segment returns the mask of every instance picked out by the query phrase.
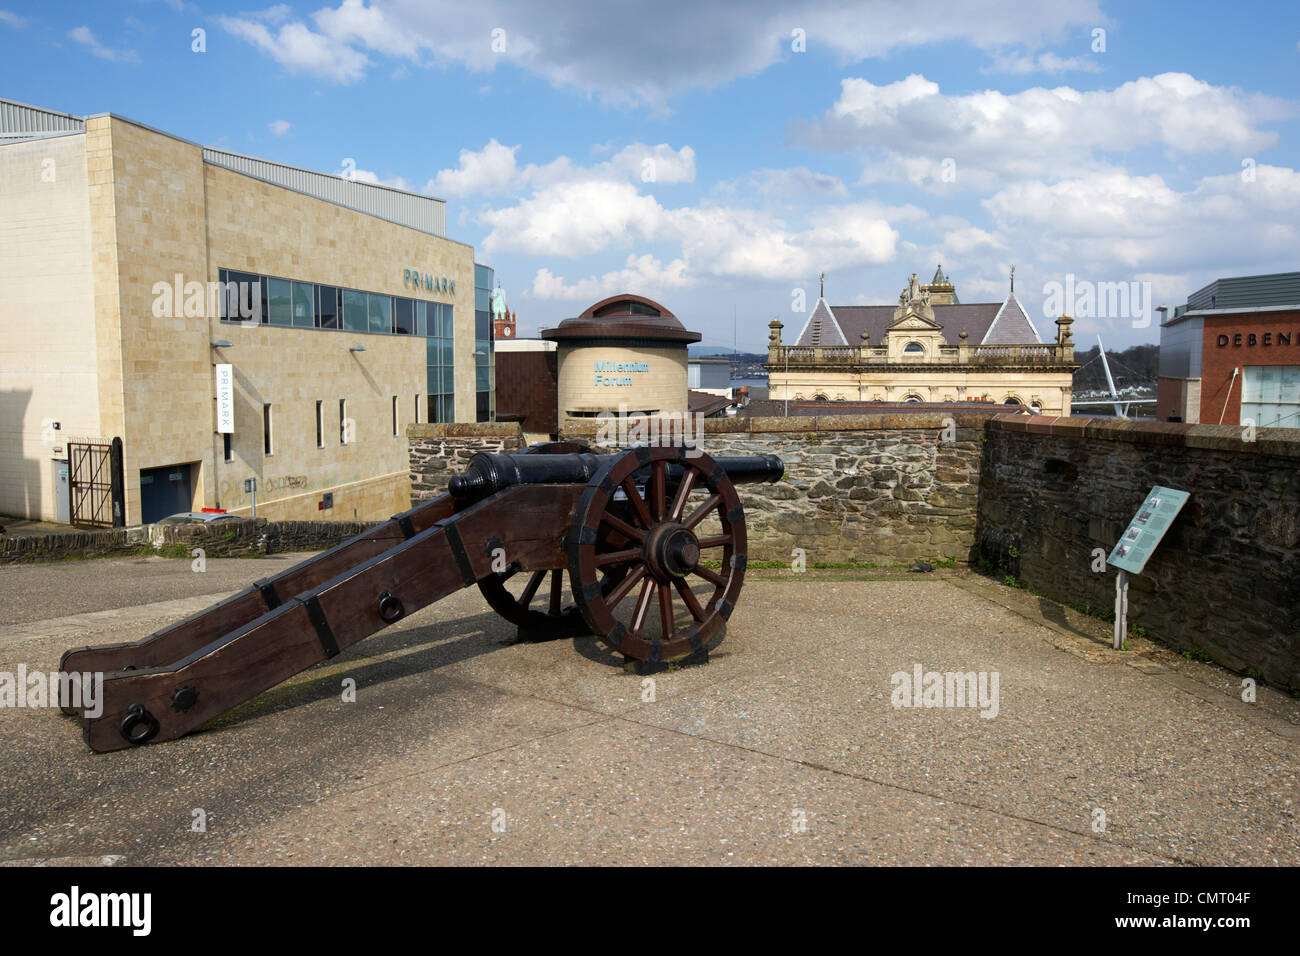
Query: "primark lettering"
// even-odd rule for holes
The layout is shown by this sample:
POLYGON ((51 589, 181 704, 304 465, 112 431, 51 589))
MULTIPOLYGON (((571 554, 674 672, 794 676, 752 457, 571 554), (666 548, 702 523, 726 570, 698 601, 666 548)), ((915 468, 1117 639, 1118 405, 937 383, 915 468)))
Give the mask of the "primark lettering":
POLYGON ((629 362, 597 361, 594 363, 595 379, 594 384, 598 386, 629 386, 633 384, 633 378, 631 373, 649 373, 649 364, 644 362, 629 362))

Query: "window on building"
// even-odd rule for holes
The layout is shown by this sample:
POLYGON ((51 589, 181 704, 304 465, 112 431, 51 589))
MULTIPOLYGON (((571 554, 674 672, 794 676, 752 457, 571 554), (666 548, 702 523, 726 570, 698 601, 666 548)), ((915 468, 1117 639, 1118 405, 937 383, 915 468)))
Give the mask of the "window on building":
POLYGON ((920 343, 912 342, 906 345, 904 349, 904 354, 915 355, 919 354, 923 355, 925 351, 924 347, 920 343))
POLYGON ((397 334, 408 335, 413 334, 414 328, 414 308, 415 304, 413 300, 404 298, 394 298, 393 320, 394 330, 397 334))
POLYGON ((1242 384, 1241 425, 1253 421, 1256 428, 1267 427, 1300 428, 1300 366, 1244 366, 1242 384))
POLYGON ((292 326, 292 283, 288 280, 273 278, 266 278, 269 300, 269 324, 279 326, 292 326))
POLYGON ((1004 400, 1004 405, 1013 406, 1019 406, 1022 404, 1018 399, 1013 396, 1009 396, 1004 400))
POLYGON ((453 310, 451 306, 438 303, 427 303, 426 348, 428 411, 426 422, 454 422, 454 352, 453 335, 454 329, 453 310))
POLYGON ((294 327, 303 328, 315 328, 314 288, 312 284, 294 281, 292 285, 292 323, 294 327))
POLYGON ((377 333, 392 333, 393 329, 392 308, 392 296, 371 293, 367 295, 369 303, 369 331, 377 333))
POLYGON ((316 425, 316 443, 318 448, 323 448, 323 402, 319 400, 315 401, 316 425))
POLYGON ((398 398, 395 394, 392 398, 391 409, 392 407, 392 433, 394 436, 398 435, 398 398))
POLYGON ((264 454, 268 456, 273 455, 272 436, 272 405, 266 402, 263 406, 264 446, 264 454))
POLYGON ((339 399, 339 416, 340 444, 347 444, 350 436, 349 432, 346 408, 346 399, 339 399))
POLYGON ((223 433, 223 454, 225 462, 233 462, 232 433, 223 433))
POLYGON ((421 396, 417 393, 414 397, 413 418, 414 423, 420 423, 420 414, 421 396))
POLYGON ((369 330, 369 320, 368 316, 369 300, 366 293, 353 290, 344 289, 342 293, 343 315, 343 326, 344 330, 364 332, 369 330))
POLYGON ((317 327, 324 329, 336 329, 340 327, 339 318, 339 290, 333 286, 320 285, 316 287, 316 301, 317 327))
POLYGON ((415 317, 414 334, 418 336, 425 336, 427 333, 427 303, 423 301, 415 301, 415 317))
POLYGON ((266 322, 262 299, 260 277, 254 274, 230 270, 219 270, 219 278, 223 277, 224 284, 221 297, 222 318, 228 322, 266 322))

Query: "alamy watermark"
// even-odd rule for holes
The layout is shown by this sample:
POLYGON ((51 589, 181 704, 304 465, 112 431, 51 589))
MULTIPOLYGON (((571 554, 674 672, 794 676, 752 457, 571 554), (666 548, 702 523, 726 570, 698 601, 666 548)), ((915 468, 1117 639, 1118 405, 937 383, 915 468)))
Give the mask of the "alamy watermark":
POLYGON ((0 671, 0 708, 34 708, 65 707, 83 711, 87 717, 97 718, 103 714, 103 702, 100 692, 103 676, 102 672, 77 673, 29 671, 25 664, 19 664, 16 672, 0 671))
POLYGON ((602 411, 596 417, 599 423, 596 441, 600 445, 626 448, 634 446, 684 446, 687 450, 687 457, 697 457, 703 453, 700 445, 703 432, 704 414, 687 412, 650 415, 637 412, 630 412, 626 403, 620 403, 618 412, 602 411))
POLYGON ((150 287, 153 294, 152 313, 155 317, 223 318, 249 326, 260 325, 262 300, 260 282, 185 281, 183 274, 176 273, 172 284, 161 280, 150 287))
POLYGON ((1152 285, 1149 281, 1096 282, 1077 279, 1073 273, 1066 273, 1064 284, 1053 279, 1043 285, 1043 316, 1053 320, 1064 314, 1080 318, 1130 319, 1133 328, 1140 329, 1150 327, 1153 312, 1152 285))
POLYGON ((978 707, 982 718, 991 719, 996 717, 1000 708, 999 686, 1000 682, 999 672, 950 672, 924 671, 922 664, 916 663, 911 673, 900 671, 890 676, 894 688, 890 699, 894 708, 953 708, 978 707))

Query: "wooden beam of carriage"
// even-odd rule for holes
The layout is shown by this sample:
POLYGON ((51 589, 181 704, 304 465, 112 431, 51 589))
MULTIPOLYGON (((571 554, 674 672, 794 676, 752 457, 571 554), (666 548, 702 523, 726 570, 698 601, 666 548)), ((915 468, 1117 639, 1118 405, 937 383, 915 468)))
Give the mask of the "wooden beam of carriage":
POLYGON ((312 666, 330 658, 394 622, 490 574, 497 548, 505 548, 505 559, 527 570, 564 566, 563 536, 583 485, 521 485, 503 490, 456 513, 447 495, 408 513, 415 535, 392 542, 397 521, 387 523, 270 580, 280 602, 270 608, 258 586, 137 644, 70 652, 64 662, 67 671, 93 670, 96 649, 112 652, 98 659, 121 663, 124 647, 144 656, 133 658, 134 671, 108 666, 100 690, 102 713, 94 718, 83 715, 83 736, 93 750, 103 752, 126 748, 145 736, 150 743, 174 739, 312 666))
MULTIPOLYGON (((69 674, 106 674, 127 669, 144 669, 168 665, 272 610, 293 596, 310 589, 416 535, 452 514, 456 506, 454 498, 444 495, 398 515, 276 575, 260 581, 217 604, 134 642, 71 649, 63 654, 59 670, 69 674)), ((72 708, 65 707, 65 713, 76 713, 72 708)))

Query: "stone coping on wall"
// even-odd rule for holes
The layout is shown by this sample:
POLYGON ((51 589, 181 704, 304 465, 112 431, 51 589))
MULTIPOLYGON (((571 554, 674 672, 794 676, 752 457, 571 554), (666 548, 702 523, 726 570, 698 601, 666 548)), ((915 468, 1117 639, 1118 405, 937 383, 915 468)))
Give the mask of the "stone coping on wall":
POLYGON ((1300 459, 1300 429, 1268 428, 1256 429, 1254 441, 1245 440, 1245 426, 1196 424, 1077 416, 1029 416, 1014 414, 1003 414, 986 419, 986 427, 992 430, 1094 440, 1113 441, 1144 445, 1170 446, 1300 459))
POLYGON ((522 438, 523 432, 519 422, 486 422, 480 423, 455 422, 451 423, 427 423, 411 424, 407 426, 406 434, 409 439, 491 438, 505 439, 514 438, 522 438))
MULTIPOLYGON (((979 428, 989 415, 972 412, 951 413, 881 414, 808 416, 707 418, 691 423, 692 435, 697 424, 704 435, 864 431, 920 429, 943 429, 951 423, 960 428, 979 428)), ((600 419, 567 424, 563 431, 565 437, 585 437, 598 435, 605 425, 600 419)), ((661 418, 661 434, 681 426, 681 419, 661 418)))

